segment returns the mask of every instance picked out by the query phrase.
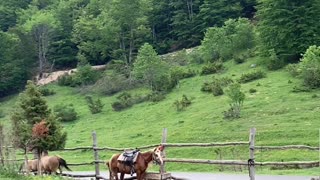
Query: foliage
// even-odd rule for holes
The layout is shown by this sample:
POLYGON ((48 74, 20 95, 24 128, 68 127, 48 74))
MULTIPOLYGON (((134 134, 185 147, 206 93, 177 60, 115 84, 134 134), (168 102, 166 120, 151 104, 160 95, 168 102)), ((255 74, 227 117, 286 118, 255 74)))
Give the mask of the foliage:
POLYGON ((67 105, 56 105, 53 109, 54 112, 57 117, 62 121, 67 122, 76 120, 78 118, 77 113, 74 108, 72 103, 67 105))
POLYGON ((63 148, 66 140, 66 133, 62 132, 62 128, 56 118, 52 115, 50 110, 45 100, 35 85, 30 81, 28 81, 26 88, 24 92, 20 94, 18 103, 16 108, 14 112, 11 117, 13 128, 14 141, 14 145, 25 150, 26 147, 33 149, 35 148, 39 150, 55 150, 61 148, 63 148), (40 122, 40 121, 44 120, 46 124, 49 129, 48 133, 46 137, 36 137, 32 136, 32 128, 35 124, 40 122))
POLYGON ((253 94, 251 93, 256 93, 258 91, 256 89, 252 88, 250 88, 249 91, 249 93, 253 94))
POLYGON ((245 83, 253 81, 259 79, 264 78, 266 77, 266 73, 260 70, 255 70, 257 71, 254 71, 247 73, 242 74, 240 78, 238 80, 239 83, 245 83))
POLYGON ((283 67, 285 64, 284 60, 279 58, 274 49, 270 49, 268 53, 268 59, 266 63, 268 69, 271 70, 277 70, 283 67))
POLYGON ((288 61, 297 61, 302 53, 311 45, 319 44, 320 32, 320 26, 317 21, 320 17, 320 2, 316 0, 297 1, 285 0, 280 1, 268 0, 261 1, 257 7, 258 29, 257 28, 261 42, 260 51, 267 56, 270 49, 274 49, 275 53, 280 59, 288 61))
POLYGON ((126 92, 123 93, 121 93, 118 97, 117 95, 117 99, 120 100, 113 103, 112 104, 112 108, 116 111, 120 111, 130 107, 133 105, 132 98, 131 94, 130 94, 126 92))
POLYGON ((217 73, 223 70, 224 69, 223 64, 222 62, 215 62, 213 63, 209 63, 203 66, 201 71, 200 74, 200 75, 204 75, 213 74, 217 73))
POLYGON ((291 76, 296 77, 300 75, 301 74, 301 70, 299 66, 299 64, 288 64, 286 67, 286 71, 288 71, 291 76))
POLYGON ((319 62, 320 54, 320 46, 310 46, 303 55, 303 57, 301 60, 300 66, 301 68, 301 75, 304 81, 304 84, 309 87, 312 88, 319 88, 320 86, 320 60, 319 62))
POLYGON ((55 94, 57 93, 53 90, 45 87, 40 87, 42 88, 39 88, 40 93, 44 96, 50 96, 55 94))
POLYGON ((214 96, 224 95, 223 89, 223 87, 227 86, 232 83, 233 83, 233 80, 230 78, 227 77, 217 78, 215 76, 211 82, 206 82, 202 85, 201 90, 201 91, 206 92, 212 92, 214 96))
POLYGON ((150 44, 146 43, 139 49, 139 50, 137 58, 133 65, 133 73, 136 79, 140 79, 144 81, 149 85, 151 89, 153 89, 157 90, 161 88, 161 85, 165 84, 168 82, 163 83, 163 81, 168 81, 163 79, 163 77, 166 77, 169 71, 169 69, 167 65, 163 62, 157 54, 156 52, 150 44))
POLYGON ((99 98, 96 100, 93 99, 91 95, 90 97, 89 95, 85 97, 86 101, 90 111, 92 114, 96 114, 102 112, 102 111, 104 104, 102 104, 101 100, 99 98))
POLYGON ((153 92, 147 96, 148 100, 152 102, 159 102, 165 99, 165 94, 160 92, 153 92))
POLYGON ((192 102, 191 101, 186 95, 183 95, 181 100, 177 100, 173 103, 175 106, 177 111, 181 111, 185 109, 186 107, 190 106, 192 102))
POLYGON ((205 36, 203 40, 199 49, 203 57, 207 61, 216 61, 220 59, 224 60, 224 61, 229 59, 241 52, 246 51, 254 46, 254 34, 252 26, 248 20, 243 18, 239 18, 238 20, 231 19, 225 22, 223 27, 213 27, 206 30, 205 36))
POLYGON ((88 85, 93 84, 98 80, 100 76, 99 72, 95 70, 88 64, 86 64, 86 65, 78 67, 76 72, 75 73, 72 78, 73 83, 77 85, 88 85))
POLYGON ((58 78, 58 85, 63 86, 69 86, 74 87, 75 85, 74 80, 73 82, 73 77, 70 75, 66 74, 61 76, 58 78))
POLYGON ((135 81, 136 80, 131 80, 125 77, 124 75, 116 73, 113 73, 109 75, 105 75, 96 82, 93 86, 93 91, 97 92, 104 95, 109 95, 109 96, 121 91, 128 90, 133 88, 139 86, 139 82, 135 81))
POLYGON ((245 99, 245 95, 242 91, 241 93, 241 85, 237 83, 235 83, 230 85, 228 91, 227 89, 227 94, 229 97, 231 101, 230 104, 230 108, 226 111, 224 111, 224 116, 226 119, 231 118, 239 118, 240 116, 240 114, 241 108, 245 99))
POLYGON ((170 69, 170 76, 172 81, 176 83, 174 84, 178 84, 179 80, 187 78, 189 78, 193 77, 197 74, 196 73, 194 70, 190 69, 186 69, 182 67, 178 66, 179 67, 174 67, 170 69))

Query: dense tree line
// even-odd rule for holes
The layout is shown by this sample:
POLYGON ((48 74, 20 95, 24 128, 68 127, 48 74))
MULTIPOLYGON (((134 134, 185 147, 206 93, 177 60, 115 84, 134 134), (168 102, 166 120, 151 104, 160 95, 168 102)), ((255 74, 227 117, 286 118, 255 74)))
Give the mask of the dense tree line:
POLYGON ((76 67, 79 61, 93 65, 98 64, 103 64, 112 60, 120 60, 127 66, 131 66, 137 56, 138 50, 145 42, 151 44, 159 54, 200 45, 203 38, 209 27, 221 27, 229 19, 236 19, 240 17, 249 18, 253 24, 258 24, 257 32, 260 36, 259 42, 260 52, 266 55, 271 52, 281 59, 291 57, 295 59, 311 45, 319 43, 319 26, 316 20, 320 18, 320 10, 319 1, 315 0, 302 1, 250 0, 219 0, 215 1, 207 0, 112 0, 13 0, 0 2, 0 24, 1 34, 0 44, 4 44, 0 50, 0 66, 1 70, 0 83, 0 97, 14 92, 24 85, 27 79, 39 74, 57 69, 76 67))

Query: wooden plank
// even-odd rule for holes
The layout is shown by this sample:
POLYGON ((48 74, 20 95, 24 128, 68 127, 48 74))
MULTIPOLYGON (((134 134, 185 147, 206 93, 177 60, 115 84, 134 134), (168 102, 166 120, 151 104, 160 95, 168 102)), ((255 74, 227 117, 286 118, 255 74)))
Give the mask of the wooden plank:
POLYGON ((248 159, 249 172, 250 180, 255 180, 255 161, 254 163, 255 159, 254 153, 255 147, 255 138, 256 130, 255 128, 251 128, 250 130, 249 143, 249 161, 248 159))
POLYGON ((98 150, 94 149, 97 147, 97 140, 96 133, 94 130, 92 134, 93 140, 93 148, 94 152, 95 166, 95 171, 96 179, 100 179, 98 177, 100 176, 99 165, 99 163, 95 162, 99 160, 98 154, 98 150))
POLYGON ((146 173, 145 179, 148 180, 164 180, 169 179, 171 178, 171 174, 169 173, 155 173, 150 172, 146 173))
POLYGON ((233 165, 247 165, 247 161, 239 160, 213 160, 197 159, 183 159, 171 158, 167 158, 166 157, 165 162, 170 162, 187 163, 204 164, 216 164, 233 165))
POLYGON ((284 146, 255 146, 255 149, 260 150, 258 149, 265 150, 281 150, 296 149, 300 149, 298 150, 302 149, 311 150, 319 151, 319 147, 315 147, 303 145, 288 145, 284 146))
POLYGON ((248 145, 249 142, 229 142, 221 143, 217 142, 219 143, 164 143, 162 144, 166 146, 167 147, 216 147, 229 146, 244 145, 248 145))
MULTIPOLYGON (((162 134, 162 138, 161 143, 164 147, 165 145, 164 144, 166 143, 167 139, 167 128, 164 128, 162 134)), ((166 172, 165 167, 165 163, 164 161, 162 165, 160 165, 160 173, 162 174, 166 172)), ((163 153, 163 157, 166 157, 165 148, 164 148, 163 153)))

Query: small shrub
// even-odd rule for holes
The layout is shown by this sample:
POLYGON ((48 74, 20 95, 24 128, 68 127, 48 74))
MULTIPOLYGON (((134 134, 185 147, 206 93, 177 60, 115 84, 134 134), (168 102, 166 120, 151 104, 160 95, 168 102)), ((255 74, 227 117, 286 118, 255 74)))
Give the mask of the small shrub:
POLYGON ((91 96, 87 96, 85 97, 90 111, 92 114, 96 114, 102 112, 102 111, 104 104, 103 105, 100 99, 94 100, 93 99, 91 96))
POLYGON ((227 94, 231 100, 230 107, 228 110, 223 112, 224 114, 224 118, 239 118, 240 116, 241 108, 243 104, 245 98, 245 94, 242 92, 241 91, 241 85, 237 83, 233 83, 235 84, 230 85, 229 90, 228 88, 227 94))
POLYGON ((153 92, 147 96, 148 100, 154 102, 159 102, 165 99, 165 94, 160 92, 153 92))
POLYGON ((171 75, 165 74, 163 75, 162 75, 158 78, 153 81, 152 86, 152 91, 164 92, 168 92, 172 90, 177 84, 177 82, 172 80, 170 76, 171 75))
POLYGON ((249 93, 253 94, 251 93, 256 93, 258 91, 256 89, 252 88, 250 88, 249 91, 249 93))
POLYGON ((241 107, 237 105, 231 105, 230 103, 230 108, 226 111, 223 112, 224 117, 225 119, 229 119, 240 118, 241 107))
POLYGON ((188 55, 188 57, 189 63, 194 64, 203 64, 205 61, 202 57, 200 53, 199 54, 199 50, 195 49, 193 49, 188 55))
POLYGON ((302 86, 294 86, 291 92, 297 93, 302 92, 309 92, 312 90, 308 87, 302 86))
POLYGON ((3 110, 0 109, 0 118, 4 118, 5 116, 5 112, 4 114, 3 110))
POLYGON ((240 83, 245 83, 253 81, 259 79, 266 77, 266 75, 263 71, 259 70, 258 71, 254 71, 249 73, 243 74, 241 76, 239 80, 237 81, 240 83))
POLYGON ((183 95, 181 100, 179 100, 181 101, 177 100, 173 103, 175 106, 177 111, 181 111, 185 109, 186 107, 190 106, 192 102, 188 98, 186 95, 183 95))
POLYGON ((201 71, 200 75, 204 75, 213 74, 220 72, 222 69, 223 71, 224 66, 223 68, 223 63, 219 62, 215 62, 213 63, 208 63, 207 65, 203 66, 201 71))
POLYGON ((190 69, 186 69, 179 67, 174 67, 176 68, 172 68, 170 74, 172 82, 176 83, 176 85, 179 81, 179 80, 187 78, 193 77, 197 74, 196 73, 194 70, 190 69))
POLYGON ((107 95, 112 95, 118 92, 131 89, 140 85, 139 82, 126 78, 124 75, 120 74, 113 74, 109 75, 106 75, 104 76, 95 83, 92 90, 100 94, 107 95))
POLYGON ((73 80, 72 76, 66 74, 61 76, 58 78, 58 85, 61 86, 69 86, 74 87, 75 85, 74 81, 73 80))
POLYGON ((205 82, 202 86, 201 91, 206 92, 212 92, 214 96, 224 95, 223 94, 223 88, 231 83, 233 83, 233 81, 232 79, 227 77, 217 78, 214 77, 212 82, 208 83, 209 82, 205 82))
POLYGON ((313 98, 318 98, 318 95, 316 94, 314 94, 310 97, 313 98))
POLYGON ((62 121, 66 122, 73 121, 77 119, 77 113, 74 108, 72 103, 68 105, 58 105, 53 108, 54 111, 57 117, 59 117, 61 120, 62 121))
POLYGON ((285 64, 284 60, 279 58, 275 52, 275 51, 276 50, 273 49, 269 50, 269 61, 267 61, 267 68, 270 70, 276 70, 282 68, 285 64))
POLYGON ((48 88, 42 88, 44 87, 40 88, 39 89, 40 93, 44 96, 48 96, 56 94, 57 93, 53 90, 48 88))
POLYGON ((299 68, 299 64, 290 64, 286 66, 286 69, 288 72, 292 77, 296 77, 300 75, 301 74, 301 70, 299 68))
POLYGON ((234 62, 237 64, 239 64, 244 63, 249 56, 248 52, 249 53, 250 52, 245 51, 247 52, 244 52, 239 54, 235 54, 233 57, 234 62))
POLYGON ((133 99, 131 95, 132 94, 126 93, 128 92, 124 92, 122 93, 116 97, 118 98, 116 99, 120 100, 113 103, 112 104, 112 108, 116 111, 120 111, 130 107, 132 107, 133 103, 133 99))
POLYGON ((76 72, 73 77, 74 84, 79 85, 88 85, 93 84, 99 79, 100 75, 100 73, 92 68, 89 64, 86 64, 86 65, 78 67, 76 72))

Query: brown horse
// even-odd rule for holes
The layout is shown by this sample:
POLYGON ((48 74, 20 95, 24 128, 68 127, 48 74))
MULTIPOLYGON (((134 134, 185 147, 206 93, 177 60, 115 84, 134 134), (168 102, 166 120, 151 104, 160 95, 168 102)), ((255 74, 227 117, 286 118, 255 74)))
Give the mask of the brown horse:
POLYGON ((27 168, 25 162, 22 163, 20 167, 19 172, 25 171, 29 170, 27 171, 32 172, 35 174, 37 173, 38 167, 37 169, 38 163, 38 159, 33 159, 35 160, 28 160, 27 163, 27 168))
POLYGON ((66 168, 67 170, 72 171, 67 165, 66 161, 60 157, 58 156, 48 156, 47 152, 45 152, 42 154, 41 161, 41 167, 42 171, 43 171, 49 174, 54 173, 56 174, 57 173, 57 169, 59 169, 61 175, 62 172, 61 167, 61 166, 66 168))
MULTIPOLYGON (((148 165, 150 162, 154 161, 160 164, 163 164, 163 154, 162 152, 164 148, 164 146, 159 146, 153 149, 153 150, 141 153, 138 154, 136 160, 133 165, 134 170, 135 174, 136 172, 137 180, 143 180, 145 176, 148 165)), ((121 154, 114 154, 111 158, 106 164, 109 170, 109 179, 112 180, 114 179, 118 180, 118 173, 120 173, 120 180, 124 180, 124 174, 131 174, 131 167, 119 161, 118 160, 118 159, 121 154)))

